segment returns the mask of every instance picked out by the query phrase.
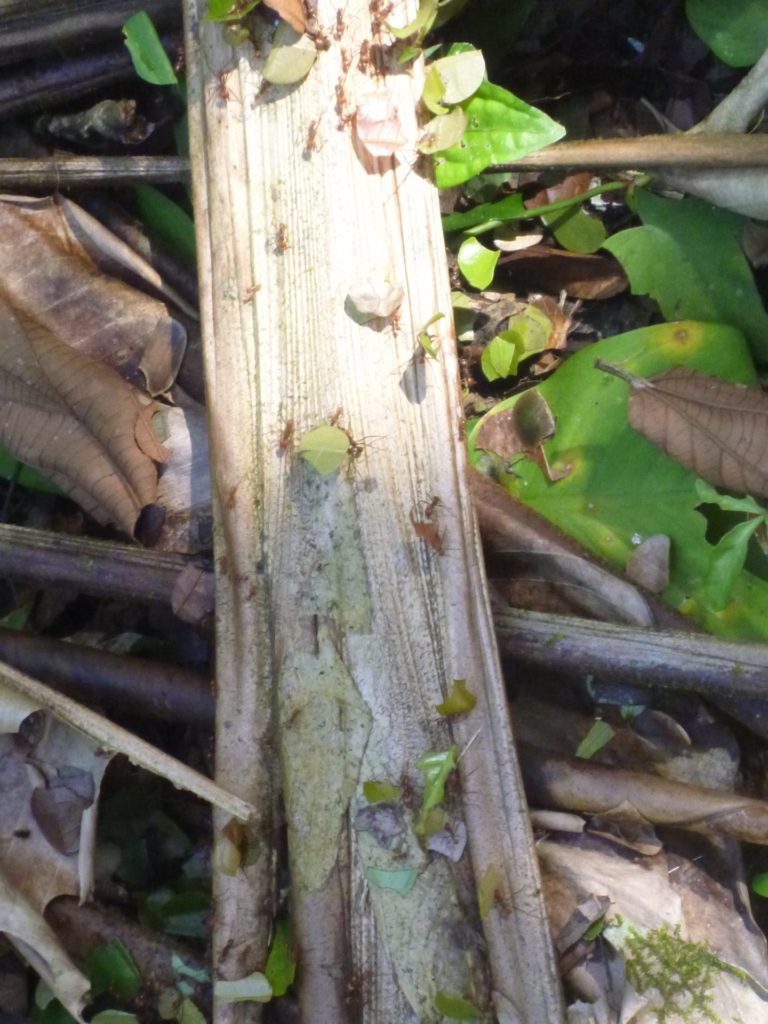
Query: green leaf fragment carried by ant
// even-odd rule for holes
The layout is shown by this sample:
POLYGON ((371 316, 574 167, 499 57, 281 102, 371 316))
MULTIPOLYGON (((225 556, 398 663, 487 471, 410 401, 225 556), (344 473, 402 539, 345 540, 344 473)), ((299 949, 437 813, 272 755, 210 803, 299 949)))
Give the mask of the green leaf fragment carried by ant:
POLYGON ((473 1021, 480 1019, 483 1015, 479 1009, 468 1000, 439 989, 435 996, 434 1005, 436 1010, 450 1020, 473 1021))
POLYGON ((205 20, 216 21, 240 21, 262 1, 260 0, 245 0, 241 4, 232 0, 209 0, 208 9, 205 16, 205 20))
POLYGON ((386 889, 391 889, 405 896, 413 887, 418 877, 419 871, 417 867, 409 867, 393 870, 370 867, 365 870, 365 877, 369 884, 386 889))
POLYGON ((478 912, 482 920, 491 910, 496 900, 496 893, 504 888, 505 878, 503 873, 497 866, 492 864, 484 872, 477 885, 478 912))
POLYGON ((398 27, 387 23, 387 29, 395 38, 403 40, 415 37, 415 41, 420 42, 426 36, 436 17, 438 8, 438 0, 421 0, 417 13, 413 20, 404 26, 398 27))
POLYGON ((606 722, 602 720, 596 720, 579 744, 575 752, 575 756, 580 758, 587 759, 591 758, 611 740, 615 734, 614 729, 606 722))
POLYGON ((264 973, 271 987, 273 996, 283 996, 294 980, 296 971, 296 962, 292 930, 290 923, 287 919, 281 918, 277 922, 266 962, 264 973))
POLYGON ((154 25, 146 11, 139 11, 126 20, 122 28, 126 46, 131 56, 135 71, 140 78, 154 85, 175 85, 178 81, 172 65, 161 43, 154 25))
POLYGON ((316 471, 322 475, 329 475, 337 471, 342 465, 348 453, 350 445, 349 436, 340 428, 326 423, 321 425, 303 434, 299 440, 298 451, 302 458, 313 466, 316 471))
POLYGON ((463 242, 457 255, 457 259, 460 271, 470 285, 481 290, 489 286, 493 278, 496 266, 500 255, 499 251, 492 251, 483 246, 475 237, 470 237, 463 242))
POLYGON ((467 100, 477 91, 485 76, 485 62, 482 52, 476 48, 453 53, 434 62, 430 67, 430 73, 436 72, 442 84, 440 101, 451 106, 467 100))
POLYGON ((304 79, 314 64, 317 54, 317 49, 313 40, 306 34, 300 34, 287 22, 281 21, 276 29, 272 48, 264 65, 262 74, 265 80, 274 84, 283 85, 294 84, 304 79))
POLYGON ((753 876, 750 885, 753 892, 763 897, 768 897, 768 873, 763 872, 753 876))
POLYGON ((473 96, 462 104, 468 119, 467 128, 460 142, 435 157, 435 176, 438 187, 445 188, 460 184, 492 165, 519 159, 562 138, 565 128, 543 113, 501 87, 483 81, 473 96))
POLYGON ((440 115, 448 112, 449 108, 441 103, 444 90, 444 85, 436 68, 432 64, 427 70, 421 99, 424 104, 433 114, 440 115))
POLYGON ((213 994, 215 1002, 268 1002, 272 997, 272 991, 269 981, 263 973, 255 972, 243 978, 234 980, 215 980, 213 994))
POLYGON ((129 1001, 137 995, 142 985, 141 975, 129 951, 119 939, 113 938, 91 950, 86 959, 86 970, 90 983, 93 996, 109 991, 123 1000, 129 1001))
POLYGON ((447 777, 456 767, 455 748, 450 748, 445 751, 427 753, 419 761, 416 766, 424 774, 424 787, 421 807, 416 827, 416 832, 424 832, 428 813, 433 808, 443 802, 445 795, 444 788, 447 777))
POLYGON ((398 801, 401 795, 400 787, 393 783, 387 781, 375 780, 368 780, 363 783, 363 792, 366 799, 371 803, 390 802, 394 802, 398 801))
POLYGON ((466 679, 454 679, 447 699, 436 706, 436 710, 442 715, 448 716, 463 713, 472 710, 476 704, 476 696, 467 688, 466 679))
POLYGON ((428 329, 436 322, 444 317, 444 313, 436 313, 423 325, 418 334, 418 340, 419 344, 428 357, 435 359, 437 358, 437 350, 431 338, 428 333, 428 329))
POLYGON ((461 107, 455 107, 446 113, 439 113, 425 125, 416 148, 422 153, 429 154, 440 152, 453 145, 460 140, 466 128, 467 120, 466 114, 461 107))

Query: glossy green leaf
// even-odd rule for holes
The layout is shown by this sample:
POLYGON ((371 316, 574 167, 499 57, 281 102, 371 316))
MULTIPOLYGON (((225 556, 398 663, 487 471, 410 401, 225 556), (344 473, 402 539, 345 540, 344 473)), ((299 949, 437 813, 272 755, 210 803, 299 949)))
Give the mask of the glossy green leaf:
POLYGON ((170 61, 161 43, 156 30, 148 14, 144 11, 139 11, 127 19, 123 26, 123 33, 137 76, 154 85, 175 85, 178 81, 170 61))
MULTIPOLYGON (((626 385, 594 368, 595 357, 618 364, 636 375, 647 377, 679 364, 728 380, 754 385, 756 378, 746 343, 737 330, 719 324, 686 322, 658 325, 600 341, 576 353, 547 380, 537 386, 548 403, 557 422, 556 434, 544 445, 551 466, 557 471, 570 467, 568 475, 554 483, 546 479, 538 465, 528 460, 517 462, 503 481, 513 494, 611 564, 624 567, 638 541, 654 534, 666 534, 671 540, 671 578, 663 597, 673 606, 689 614, 711 632, 722 635, 755 639, 768 639, 768 583, 745 570, 738 575, 725 609, 715 609, 704 588, 713 549, 706 539, 706 520, 698 508, 697 476, 666 455, 628 426, 626 385)), ((500 404, 502 408, 514 405, 515 398, 500 404)))
POLYGON ((485 62, 481 50, 469 49, 439 59, 430 66, 430 73, 436 71, 443 85, 441 100, 445 104, 454 105, 469 99, 477 90, 485 77, 485 62))
POLYGON ((343 464, 347 456, 350 445, 349 437, 341 428, 327 424, 323 424, 300 436, 298 447, 299 454, 322 475, 328 475, 337 471, 343 464))
POLYGON ((588 214, 579 206, 573 206, 561 213, 545 215, 543 219, 552 231, 557 241, 568 251, 584 254, 591 254, 596 252, 604 243, 606 239, 606 230, 601 220, 588 214))
POLYGON ((265 80, 274 84, 283 85, 294 84, 304 79, 311 69, 317 56, 317 48, 314 41, 306 34, 301 34, 285 21, 280 21, 275 32, 272 48, 265 62, 262 74, 265 80))
POLYGON ((752 891, 761 896, 768 897, 768 873, 763 872, 753 876, 750 884, 752 891))
POLYGON ((761 517, 741 522, 725 533, 715 545, 710 557, 710 565, 703 582, 703 591, 713 609, 719 611, 725 608, 738 578, 745 564, 749 542, 754 533, 766 521, 761 517))
POLYGON ((424 831, 427 814, 433 808, 443 802, 445 781, 456 766, 455 752, 454 747, 444 751, 428 753, 421 758, 416 767, 424 773, 424 787, 420 812, 416 828, 417 832, 424 831))
POLYGON ((449 696, 435 707, 439 714, 449 716, 463 713, 472 710, 476 704, 477 698, 468 688, 465 679, 453 679, 449 696))
POLYGON ((456 107, 447 113, 443 113, 433 118, 425 125, 417 147, 420 152, 429 154, 441 151, 455 144, 462 136, 467 124, 467 116, 461 107, 456 107))
POLYGON ((503 332, 490 340, 483 350, 481 357, 481 369, 486 378, 490 382, 510 376, 516 372, 521 355, 522 346, 520 336, 514 330, 503 332))
POLYGON ((134 998, 141 988, 142 980, 138 969, 130 953, 121 940, 114 938, 92 949, 86 957, 85 966, 86 972, 91 984, 93 996, 109 991, 124 1000, 128 1001, 134 998))
POLYGON ((182 261, 192 268, 196 266, 196 250, 194 220, 186 211, 163 192, 154 187, 141 185, 134 188, 134 193, 138 215, 150 233, 180 257, 182 261))
POLYGON ((768 9, 765 0, 738 0, 737 4, 728 0, 686 0, 686 12, 689 22, 696 33, 724 63, 736 67, 744 67, 755 63, 768 45, 768 9))
POLYGON ((292 930, 289 920, 282 918, 277 921, 266 963, 264 973, 271 987, 272 993, 275 997, 283 996, 294 980, 296 971, 296 960, 292 930))
POLYGON ((461 997, 439 990, 435 996, 434 1005, 436 1010, 450 1020, 473 1021, 479 1020, 483 1016, 477 1007, 469 1001, 461 997))
POLYGON ((600 719, 593 722, 588 732, 580 742, 575 752, 575 756, 580 758, 587 759, 591 758, 611 740, 615 734, 614 729, 606 722, 600 719))
POLYGON ((470 285, 478 289, 484 289, 491 283, 500 254, 500 252, 487 249, 474 237, 469 237, 463 242, 457 254, 457 260, 460 271, 470 285))
POLYGON ((469 121, 461 142, 435 157, 435 175, 438 188, 451 187, 462 183, 491 165, 518 159, 557 140, 564 135, 565 129, 542 112, 500 87, 484 81, 473 96, 462 104, 469 121))
POLYGON ((414 37, 419 42, 424 38, 431 27, 437 15, 438 0, 420 0, 418 11, 414 19, 405 26, 399 27, 387 23, 388 30, 397 39, 405 40, 414 37))
POLYGON ((413 887, 418 877, 419 871, 417 867, 409 867, 393 870, 368 867, 365 872, 365 877, 369 884, 386 889, 391 889, 402 895, 407 894, 413 887))
POLYGON ((628 275, 633 293, 651 295, 659 304, 667 321, 686 318, 728 324, 738 328, 747 337, 757 363, 768 363, 768 317, 741 246, 744 218, 694 198, 680 200, 666 199, 639 188, 635 194, 638 213, 645 226, 627 229, 609 238, 604 245, 621 263, 628 275))
POLYGON ((235 980, 226 980, 218 979, 214 982, 213 995, 215 1001, 222 1002, 247 1002, 252 1001, 261 1003, 268 1002, 271 998, 273 993, 268 980, 265 975, 259 972, 255 972, 243 978, 235 980))
POLYGON ((699 477, 694 484, 697 495, 702 503, 713 504, 724 511, 741 512, 748 514, 763 516, 768 515, 768 509, 762 506, 750 495, 739 497, 728 494, 721 494, 711 485, 699 477))
POLYGON ((445 215, 442 219, 444 232, 467 230, 490 221, 501 223, 511 220, 522 219, 536 215, 525 207, 521 193, 516 192, 495 202, 482 203, 467 211, 445 215))
POLYGON ((365 797, 370 803, 387 802, 395 802, 400 799, 401 793, 400 787, 388 781, 372 780, 368 780, 363 783, 363 792, 365 797))

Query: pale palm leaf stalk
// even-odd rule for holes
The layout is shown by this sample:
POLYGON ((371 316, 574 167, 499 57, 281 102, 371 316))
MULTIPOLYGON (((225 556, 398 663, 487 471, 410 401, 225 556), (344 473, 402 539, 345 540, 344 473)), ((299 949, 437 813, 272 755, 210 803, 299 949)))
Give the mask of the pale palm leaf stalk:
MULTIPOLYGON (((398 157, 373 160, 356 139, 353 112, 369 92, 388 92, 407 136, 414 138, 423 67, 377 74, 359 67, 362 42, 371 39, 371 11, 359 0, 343 4, 339 37, 335 4, 320 2, 316 19, 329 42, 300 86, 262 88, 263 59, 249 43, 234 50, 222 43, 222 26, 201 21, 204 9, 187 0, 190 123, 215 500, 217 591, 217 782, 259 808, 246 857, 233 874, 216 874, 215 957, 218 976, 235 979, 263 967, 274 907, 274 839, 280 791, 286 814, 303 1021, 436 1022, 443 1019, 433 1003, 439 990, 495 1007, 499 1021, 551 1024, 561 1018, 561 1003, 504 697, 476 530, 465 477, 465 452, 450 299, 437 197, 428 169, 398 157), (460 750, 461 789, 454 810, 468 825, 469 850, 458 863, 425 852, 414 831, 415 815, 402 800, 391 806, 398 835, 388 848, 362 791, 365 780, 422 780, 416 764, 425 752, 460 750), (406 293, 397 318, 375 328, 358 325, 345 311, 345 297, 369 273, 385 274, 406 293), (302 434, 333 418, 360 443, 336 473, 321 476, 292 450, 302 434), (457 678, 479 697, 474 710, 450 722, 435 711, 457 678), (412 522, 434 495, 444 554, 416 535, 412 522), (482 920, 477 917, 476 884, 497 871, 497 898, 482 920), (438 358, 414 358, 419 328, 439 312, 446 315, 429 329, 438 358), (381 883, 410 868, 415 881, 406 893, 381 883)), ((217 1021, 256 1020, 256 1004, 217 1004, 217 1021)), ((402 25, 409 19, 404 9, 388 16, 402 25)))

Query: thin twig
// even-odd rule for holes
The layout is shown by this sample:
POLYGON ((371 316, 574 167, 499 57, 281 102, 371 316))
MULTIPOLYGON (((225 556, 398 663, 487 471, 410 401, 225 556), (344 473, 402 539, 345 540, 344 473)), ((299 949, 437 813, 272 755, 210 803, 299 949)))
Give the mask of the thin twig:
POLYGON ((83 157, 77 156, 40 159, 12 158, 0 159, 0 187, 7 189, 52 189, 83 185, 109 187, 115 185, 186 183, 190 175, 189 162, 186 158, 174 157, 133 156, 125 157, 83 157))

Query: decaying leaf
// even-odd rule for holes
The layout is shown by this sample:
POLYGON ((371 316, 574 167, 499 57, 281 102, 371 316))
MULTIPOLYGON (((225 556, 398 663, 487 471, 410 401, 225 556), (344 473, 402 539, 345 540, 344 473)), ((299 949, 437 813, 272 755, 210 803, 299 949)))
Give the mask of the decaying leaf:
POLYGON ((306 30, 306 18, 303 5, 300 0, 264 0, 265 5, 273 9, 277 14, 291 25, 297 32, 301 33, 306 30))
POLYGON ((617 261, 604 254, 587 255, 570 252, 544 245, 537 245, 518 252, 503 253, 499 261, 499 266, 505 265, 515 290, 519 292, 548 290, 554 294, 564 290, 569 297, 587 299, 607 299, 623 291, 627 286, 627 279, 617 261))
POLYGON ((345 301, 345 310, 358 323, 367 323, 374 319, 391 317, 399 308, 404 298, 403 287, 389 279, 389 271, 372 273, 355 283, 350 289, 345 301))
POLYGON ((486 417, 475 435, 474 442, 476 447, 495 452, 506 460, 519 452, 535 460, 549 480, 561 479, 570 472, 570 465, 555 470, 550 466, 543 448, 543 443, 555 433, 555 420, 546 401, 537 389, 532 388, 522 394, 514 405, 486 417))
POLYGON ((301 81, 309 72, 317 56, 316 46, 308 34, 303 34, 287 22, 282 22, 277 28, 271 50, 264 65, 263 74, 265 80, 274 84, 288 85, 301 81))
POLYGON ((3 345, 0 349, 0 395, 5 413, 0 418, 0 442, 18 459, 40 470, 100 523, 113 523, 132 536, 142 509, 156 501, 157 465, 168 455, 155 436, 151 421, 152 404, 142 404, 139 394, 116 371, 71 348, 33 320, 18 315, 0 299, 0 321, 3 331, 3 345))
POLYGON ((670 538, 663 534, 654 534, 641 542, 630 557, 625 568, 626 575, 632 582, 655 594, 661 594, 669 584, 670 538))
POLYGON ((628 419, 630 426, 675 459, 710 483, 743 493, 768 495, 768 396, 761 390, 711 376, 689 368, 675 367, 647 378, 637 377, 622 369, 598 360, 596 366, 625 380, 629 384, 628 419))
POLYGON ((397 151, 403 148, 408 141, 403 129, 399 115, 388 91, 378 91, 365 96, 356 108, 355 127, 357 137, 369 154, 376 158, 393 156, 397 151))

